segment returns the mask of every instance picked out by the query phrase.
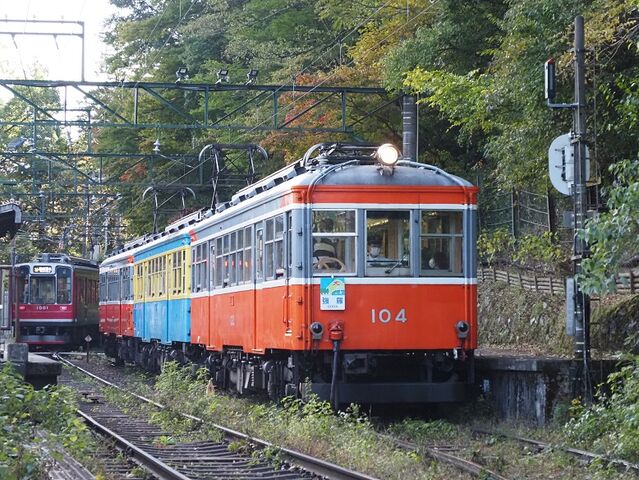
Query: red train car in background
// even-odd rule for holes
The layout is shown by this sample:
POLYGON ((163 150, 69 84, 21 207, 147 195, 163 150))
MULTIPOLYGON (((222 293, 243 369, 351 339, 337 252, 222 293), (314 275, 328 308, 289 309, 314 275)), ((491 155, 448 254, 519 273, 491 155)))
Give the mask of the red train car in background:
POLYGON ((17 319, 19 326, 21 341, 33 346, 69 346, 83 344, 87 335, 98 339, 98 268, 96 262, 59 253, 42 253, 31 262, 16 265, 18 305, 17 319))

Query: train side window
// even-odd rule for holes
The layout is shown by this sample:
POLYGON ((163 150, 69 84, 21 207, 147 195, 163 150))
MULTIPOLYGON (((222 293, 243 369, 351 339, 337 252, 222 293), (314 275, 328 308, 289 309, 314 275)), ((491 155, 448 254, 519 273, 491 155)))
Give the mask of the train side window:
POLYGON ((209 243, 209 258, 210 260, 208 264, 209 266, 209 273, 208 271, 209 279, 209 290, 213 290, 215 286, 215 270, 216 272, 215 265, 215 240, 211 240, 209 243))
POLYGON ((236 233, 237 240, 236 257, 236 264, 235 268, 236 274, 236 283, 240 284, 244 283, 243 271, 244 257, 244 234, 243 230, 238 230, 236 233))
POLYGON ((29 303, 29 267, 27 266, 17 267, 17 292, 20 303, 29 303))
POLYGON ((424 276, 461 276, 463 272, 463 212, 439 211, 422 211, 421 215, 420 246, 421 255, 420 274, 424 276))
POLYGON ((258 227, 256 231, 256 250, 255 254, 256 256, 255 260, 256 266, 256 281, 264 281, 264 232, 262 227, 258 227))
MULTIPOLYGON (((180 288, 179 288, 182 293, 187 292, 191 287, 189 274, 190 262, 190 258, 188 255, 188 250, 189 249, 185 248, 180 251, 179 256, 181 257, 179 275, 180 288)), ((204 262, 206 261, 206 246, 202 244, 203 254, 204 262)), ((205 269, 204 274, 206 279, 206 267, 205 262, 204 267, 205 269)), ((206 283, 203 283, 203 288, 206 289, 206 283)))
POLYGON ((411 275, 410 264, 410 211, 384 210, 367 210, 366 215, 366 276, 407 276, 411 275))
MULTIPOLYGON (((207 281, 208 266, 207 251, 207 244, 203 243, 192 248, 192 263, 191 288, 193 292, 198 292, 203 290, 207 290, 207 281)), ((176 279, 177 282, 182 283, 182 277, 184 274, 181 269, 175 271, 176 279)), ((181 258, 182 252, 177 252, 178 262, 181 262, 181 258)), ((178 289, 181 289, 181 284, 178 289)))
POLYGON ((223 257, 223 250, 222 246, 223 244, 223 240, 221 237, 216 240, 216 260, 215 283, 216 287, 222 287, 223 285, 224 272, 223 257))
POLYGON ((158 276, 159 284, 159 288, 158 295, 162 296, 166 295, 167 291, 167 282, 168 270, 167 266, 168 262, 168 255, 162 255, 159 259, 159 272, 158 276))
POLYGON ((155 282, 156 282, 155 273, 156 269, 155 268, 155 260, 151 259, 147 263, 148 284, 147 295, 148 298, 154 296, 155 282))
POLYGON ((204 243, 199 246, 199 273, 198 277, 201 290, 208 290, 209 276, 208 278, 209 270, 208 265, 209 261, 207 245, 208 244, 204 243))
POLYGON ((191 280, 192 292, 196 292, 199 291, 200 285, 198 285, 197 280, 197 268, 198 270, 197 261, 197 247, 192 247, 192 259, 193 265, 191 270, 191 274, 192 278, 191 280))
POLYGON ((181 278, 182 274, 181 270, 182 270, 182 255, 182 251, 172 252, 171 257, 172 262, 171 269, 171 283, 169 287, 173 295, 178 295, 182 293, 182 282, 181 278))
POLYGON ((122 291, 121 294, 121 300, 128 300, 130 296, 130 271, 129 267, 125 266, 120 270, 122 291))
POLYGON ((284 215, 280 215, 274 218, 275 227, 274 248, 274 277, 279 278, 285 276, 284 261, 284 215))
POLYGON ((283 215, 279 215, 270 219, 266 220, 264 246, 265 268, 264 275, 267 280, 277 279, 283 277, 285 273, 284 266, 284 220, 283 215))
POLYGON ((252 281, 252 263, 251 259, 252 251, 252 227, 248 227, 244 228, 244 248, 243 263, 241 266, 243 272, 242 277, 245 283, 252 281))
POLYGON ((108 299, 106 292, 107 292, 107 274, 103 273, 99 275, 100 281, 100 301, 105 303, 108 299))
POLYGON ((273 261, 274 251, 274 220, 272 218, 265 221, 264 248, 264 258, 265 262, 264 271, 264 276, 266 280, 273 279, 274 277, 274 265, 273 261))
POLYGON ((343 273, 356 273, 356 241, 357 235, 355 210, 317 210, 313 212, 312 227, 313 253, 312 263, 314 273, 319 274, 328 273, 332 274, 336 272, 343 273))
POLYGON ((145 296, 146 288, 146 284, 148 281, 147 277, 145 274, 145 268, 144 263, 139 263, 136 267, 137 274, 136 275, 136 281, 134 285, 134 289, 136 288, 135 285, 137 285, 136 294, 136 300, 143 300, 145 296))
POLYGON ((71 269, 67 267, 57 267, 56 270, 57 277, 56 286, 56 303, 61 304, 71 304, 71 282, 72 280, 71 269))
POLYGON ((229 285, 235 285, 237 282, 237 232, 233 232, 229 234, 230 238, 230 241, 228 265, 229 271, 228 275, 228 279, 229 285))

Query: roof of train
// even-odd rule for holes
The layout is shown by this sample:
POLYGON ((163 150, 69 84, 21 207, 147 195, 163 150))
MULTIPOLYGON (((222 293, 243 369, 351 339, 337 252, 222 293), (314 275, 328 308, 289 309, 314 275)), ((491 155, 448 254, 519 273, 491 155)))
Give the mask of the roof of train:
POLYGON ((327 185, 394 186, 474 187, 471 183, 434 166, 415 162, 401 161, 394 167, 392 175, 382 175, 380 166, 368 156, 342 155, 335 157, 321 153, 313 159, 306 158, 286 166, 261 180, 237 192, 230 201, 218 205, 215 212, 208 210, 200 210, 184 217, 166 227, 164 231, 143 236, 129 242, 106 258, 103 264, 111 264, 125 261, 133 255, 187 234, 186 228, 200 227, 217 221, 233 214, 237 205, 242 204, 242 208, 287 191, 296 186, 327 185))

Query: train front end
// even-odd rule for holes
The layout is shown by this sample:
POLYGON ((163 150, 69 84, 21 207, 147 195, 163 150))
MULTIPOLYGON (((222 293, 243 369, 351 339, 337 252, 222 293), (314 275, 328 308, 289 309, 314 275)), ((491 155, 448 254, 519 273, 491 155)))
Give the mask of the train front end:
POLYGON ((86 335, 92 334, 97 339, 97 266, 88 260, 78 259, 61 254, 42 254, 33 262, 16 265, 17 287, 17 312, 14 317, 19 327, 21 341, 35 347, 45 348, 78 344, 83 341, 86 335))
POLYGON ((307 349, 315 354, 311 389, 322 397, 337 403, 415 403, 461 401, 469 398, 475 391, 473 355, 477 345, 476 235, 477 189, 464 180, 429 165, 400 161, 382 162, 352 161, 347 154, 342 158, 320 157, 321 171, 308 188, 308 218, 311 284, 306 316, 308 320, 307 349))

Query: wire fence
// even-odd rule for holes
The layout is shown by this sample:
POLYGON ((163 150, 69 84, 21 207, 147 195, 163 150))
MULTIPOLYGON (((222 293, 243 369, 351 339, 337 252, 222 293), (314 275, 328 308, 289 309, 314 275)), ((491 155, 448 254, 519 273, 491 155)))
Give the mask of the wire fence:
POLYGON ((508 231, 513 237, 518 238, 529 235, 540 235, 546 232, 555 232, 562 243, 569 243, 573 241, 572 219, 571 215, 573 208, 571 197, 566 197, 554 195, 548 192, 537 192, 512 189, 506 191, 482 187, 480 192, 479 211, 479 224, 480 232, 489 232, 501 229, 508 231))

